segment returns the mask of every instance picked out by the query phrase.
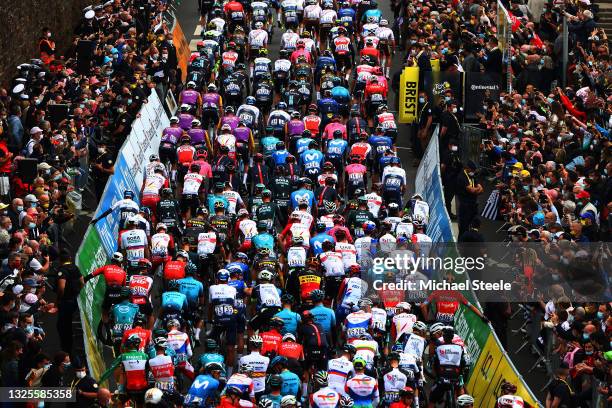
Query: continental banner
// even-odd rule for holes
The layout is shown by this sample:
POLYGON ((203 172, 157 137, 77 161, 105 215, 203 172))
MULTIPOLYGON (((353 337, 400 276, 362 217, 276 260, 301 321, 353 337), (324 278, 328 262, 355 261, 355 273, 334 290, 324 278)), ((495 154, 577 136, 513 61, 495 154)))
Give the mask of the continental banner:
POLYGON ((414 123, 417 119, 418 90, 419 82, 419 67, 405 67, 400 77, 400 92, 398 112, 399 112, 399 123, 414 123))
MULTIPOLYGON (((124 191, 131 190, 136 193, 135 200, 139 200, 138 194, 143 183, 145 168, 151 154, 158 153, 162 130, 169 125, 169 119, 156 92, 152 92, 146 104, 142 106, 137 119, 133 122, 131 132, 119 151, 115 165, 115 172, 108 181, 95 214, 97 216, 123 198, 124 191)), ((82 324, 85 350, 90 371, 93 378, 98 378, 106 369, 102 352, 104 347, 97 338, 97 331, 101 316, 101 308, 106 287, 104 279, 97 277, 87 282, 78 299, 80 316, 82 324)), ((119 213, 115 211, 88 228, 76 256, 76 262, 83 276, 106 264, 117 247, 119 213)))

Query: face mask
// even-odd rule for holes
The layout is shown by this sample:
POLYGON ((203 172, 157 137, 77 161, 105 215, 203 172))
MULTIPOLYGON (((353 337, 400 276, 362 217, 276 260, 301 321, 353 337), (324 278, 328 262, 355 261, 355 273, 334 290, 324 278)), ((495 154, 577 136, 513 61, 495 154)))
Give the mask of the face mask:
POLYGON ((31 208, 33 208, 37 207, 37 203, 31 203, 31 208))
POLYGON ((597 318, 601 320, 603 319, 604 315, 604 313, 600 311, 598 311, 597 314, 597 318))
POLYGON ((132 99, 128 99, 127 101, 128 105, 131 104, 132 104, 132 99))
POLYGON ((574 316, 572 315, 568 315, 567 322, 571 324, 572 323, 574 322, 574 316))
POLYGON ((34 229, 36 226, 36 224, 34 223, 29 223, 28 226, 30 229, 34 229))
POLYGON ((451 149, 451 151, 455 152, 458 151, 458 147, 456 146, 452 146, 451 149))
POLYGON ((162 54, 162 59, 166 60, 168 58, 168 54, 162 54))
POLYGON ((84 371, 77 371, 75 374, 78 379, 81 379, 85 377, 86 376, 86 372, 84 371))
POLYGON ((450 102, 451 98, 447 96, 443 99, 445 99, 445 102, 450 102))
POLYGON ((560 143, 562 142, 562 137, 560 136, 557 137, 557 142, 560 143))
POLYGON ((419 97, 419 103, 425 103, 425 98, 421 97, 419 97))
POLYGON ((24 207, 22 206, 18 206, 16 207, 18 212, 20 212, 24 210, 24 207))
POLYGON ((530 187, 527 185, 528 186, 523 186, 523 190, 528 192, 530 187))
POLYGON ((27 325, 24 329, 25 333, 29 335, 33 333, 34 331, 34 326, 32 325, 27 325))
POLYGON ((584 340, 588 340, 590 338, 590 334, 588 333, 583 333, 582 336, 584 340))
POLYGON ((52 33, 50 32, 49 33, 48 31, 47 36, 49 39, 52 35, 52 33))
POLYGON ((71 363, 69 362, 64 362, 63 365, 64 368, 67 369, 71 367, 71 363))
POLYGON ((453 108, 452 111, 452 113, 455 113, 453 114, 457 113, 457 108, 453 108))
POLYGON ((593 353, 593 351, 585 351, 585 355, 592 355, 593 353))

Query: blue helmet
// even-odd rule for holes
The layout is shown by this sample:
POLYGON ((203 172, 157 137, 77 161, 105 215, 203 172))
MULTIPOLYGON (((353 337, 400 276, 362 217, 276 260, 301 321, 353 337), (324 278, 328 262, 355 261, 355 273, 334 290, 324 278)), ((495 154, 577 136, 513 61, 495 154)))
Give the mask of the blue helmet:
POLYGON ((241 266, 235 265, 228 265, 226 269, 228 270, 230 274, 238 274, 242 275, 242 268, 239 267, 241 266))
POLYGON ((124 193, 124 199, 133 199, 134 197, 134 192, 130 190, 126 190, 124 193))
POLYGON ((248 96, 245 101, 246 104, 249 105, 255 105, 256 101, 255 97, 251 96, 248 96))
POLYGON ((219 281, 228 281, 230 277, 230 272, 226 269, 221 269, 217 272, 216 277, 219 281))
POLYGON ((371 232, 375 230, 376 229, 376 225, 374 222, 370 221, 366 221, 363 225, 363 230, 367 232, 371 232))
POLYGON ((277 105, 277 109, 281 110, 285 110, 287 109, 287 105, 286 103, 281 101, 277 105))

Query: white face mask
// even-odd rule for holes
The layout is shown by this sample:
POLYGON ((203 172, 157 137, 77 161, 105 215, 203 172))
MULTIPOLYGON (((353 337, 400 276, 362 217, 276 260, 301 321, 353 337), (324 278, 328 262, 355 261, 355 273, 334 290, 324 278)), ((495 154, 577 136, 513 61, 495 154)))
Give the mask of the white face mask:
POLYGON ((457 113, 457 108, 453 108, 452 111, 452 113, 455 113, 453 114, 457 113))
POLYGON ((75 374, 78 379, 81 379, 85 377, 86 376, 86 372, 84 371, 76 371, 75 374))
POLYGON ((456 146, 452 146, 451 149, 451 151, 455 152, 458 151, 458 147, 456 146))

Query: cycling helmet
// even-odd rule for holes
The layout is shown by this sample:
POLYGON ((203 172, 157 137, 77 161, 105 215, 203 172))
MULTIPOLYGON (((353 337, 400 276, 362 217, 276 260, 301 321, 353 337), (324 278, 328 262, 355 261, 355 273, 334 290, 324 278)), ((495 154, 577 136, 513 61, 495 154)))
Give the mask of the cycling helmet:
POLYGON ((256 99, 252 96, 248 96, 247 98, 246 96, 245 103, 248 105, 255 105, 256 101, 256 99))
POLYGON ((265 270, 265 269, 260 272, 259 271, 258 279, 261 281, 271 281, 273 278, 273 273, 268 270, 265 270))
POLYGON ((257 335, 254 335, 249 338, 249 344, 254 347, 256 348, 260 348, 262 346, 263 342, 263 340, 261 336, 257 335))
POLYGON ((216 92, 217 90, 217 86, 214 84, 212 83, 207 86, 208 93, 209 92, 216 92))
POLYGON ((423 201, 423 199, 422 195, 421 195, 417 193, 418 194, 414 194, 411 198, 411 200, 419 200, 423 201))
POLYGON ((427 326, 424 322, 420 321, 416 321, 413 326, 413 331, 425 331, 427 330, 427 326))
POLYGON ((221 269, 217 272, 216 276, 217 280, 224 282, 228 281, 230 277, 230 272, 226 269, 221 269))
POLYGON ((400 396, 402 397, 410 395, 414 395, 414 389, 408 386, 407 386, 400 390, 400 396))
POLYGON ((351 408, 354 406, 354 402, 352 398, 348 396, 341 396, 340 399, 339 403, 340 407, 345 408, 351 408))
POLYGON ((353 360, 353 365, 355 369, 362 369, 366 367, 366 361, 363 357, 359 356, 356 356, 353 360))
POLYGON ((158 155, 156 154, 151 154, 149 158, 149 161, 152 162, 159 161, 160 159, 158 155))
POLYGON ((259 29, 263 28, 263 22, 259 21, 257 23, 256 21, 254 25, 255 29, 259 29))
POLYGON ((182 112, 186 112, 192 107, 188 104, 182 104, 180 107, 180 111, 182 112))
POLYGON ((248 257, 245 253, 241 252, 238 252, 234 254, 234 258, 238 260, 244 261, 248 261, 249 258, 248 257))
POLYGON ((388 354, 387 359, 388 361, 395 360, 399 361, 400 359, 401 358, 399 353, 394 351, 393 351, 388 354))
POLYGON ((277 105, 277 109, 281 110, 285 110, 287 109, 287 105, 286 103, 281 101, 277 105))
POLYGON ((288 362, 287 358, 283 356, 276 356, 271 360, 270 365, 271 367, 275 367, 275 366, 280 364, 286 366, 288 362))
POLYGON ((208 339, 207 339, 205 344, 207 350, 212 351, 218 349, 218 345, 216 341, 216 340, 210 338, 208 339))
POLYGON ((176 258, 181 257, 186 258, 184 259, 189 259, 189 254, 184 250, 179 250, 176 255, 176 258))
POLYGON ((419 216, 418 214, 413 216, 413 220, 412 222, 415 227, 420 228, 424 225, 424 219, 420 214, 419 216))
POLYGON ((162 229, 165 230, 167 230, 167 227, 165 223, 161 223, 161 222, 156 225, 156 231, 158 231, 162 229))
POLYGON ((413 219, 411 215, 410 214, 406 214, 402 216, 401 221, 404 222, 408 223, 412 223, 413 219))
POLYGON ((242 396, 242 391, 239 387, 232 385, 231 385, 226 388, 225 393, 227 395, 242 396))
POLYGON ((265 48, 261 48, 259 51, 259 55, 263 57, 263 56, 267 56, 268 54, 268 50, 265 48))
POLYGON ((248 373, 252 371, 250 364, 246 363, 241 363, 239 367, 239 372, 242 373, 248 373))
POLYGON ((371 307, 373 304, 372 300, 368 298, 360 298, 358 302, 358 307, 361 309, 367 307, 371 307))
POLYGON ((361 266, 358 264, 353 264, 349 266, 349 275, 358 274, 360 274, 361 270, 361 266))
POLYGON ((363 230, 366 232, 371 232, 375 230, 376 229, 376 225, 374 222, 370 221, 366 221, 363 225, 363 230))
POLYGON ((282 341, 289 341, 296 342, 296 336, 291 333, 287 333, 282 337, 282 341))
POLYGON ((201 124, 200 120, 196 119, 193 119, 191 123, 192 127, 202 126, 201 125, 201 124))
POLYGON ((334 213, 336 211, 337 207, 335 202, 326 200, 324 204, 325 210, 328 214, 334 213))
POLYGON ((379 24, 380 27, 384 27, 389 25, 388 20, 384 19, 381 19, 378 24, 379 24))
POLYGON ((172 327, 179 327, 181 326, 179 321, 176 319, 171 319, 167 322, 166 326, 169 331, 170 331, 172 327))
POLYGON ((217 210, 224 210, 225 208, 225 203, 222 201, 216 201, 214 204, 214 209, 217 210))
POLYGON ((163 391, 158 388, 151 388, 147 390, 145 394, 144 399, 145 404, 157 405, 158 404, 162 401, 164 395, 163 391))
POLYGON ((125 341, 125 347, 128 348, 134 347, 138 348, 140 345, 142 340, 141 339, 137 334, 131 334, 125 341))
POLYGON ((303 320, 310 319, 308 320, 313 319, 313 315, 311 311, 309 310, 305 310, 301 313, 303 320))
POLYGON ((318 302, 322 301, 324 297, 324 293, 323 291, 319 289, 316 289, 310 292, 310 299, 314 302, 318 302))
MULTIPOLYGON (((301 236, 293 236, 292 239, 292 244, 295 245, 303 245, 304 243, 304 238, 301 236)), ((299 215, 296 216, 299 217, 299 215)))
POLYGON ((124 259, 123 254, 120 252, 114 252, 111 259, 114 262, 118 263, 122 263, 124 259))
POLYGON ((453 340, 452 339, 454 338, 455 332, 453 327, 451 326, 444 326, 442 330, 443 339, 448 342, 453 340))
POLYGON ((198 268, 194 263, 190 262, 189 262, 185 268, 185 274, 188 276, 192 276, 197 272, 198 268))
POLYGON ((456 403, 459 407, 463 407, 473 405, 474 403, 474 398, 471 396, 467 394, 463 394, 457 398, 456 403))
POLYGON ((314 375, 314 379, 315 383, 321 387, 326 387, 328 384, 328 375, 327 371, 319 370, 321 371, 317 371, 314 375))
POLYGON ((179 123, 179 118, 175 116, 172 116, 170 119, 170 123, 173 124, 179 123))
POLYGON ((272 317, 268 323, 270 327, 282 328, 283 327, 285 323, 283 319, 278 317, 272 317))
POLYGON ((292 395, 285 395, 281 400, 280 406, 283 407, 297 406, 298 403, 296 398, 292 395))
POLYGON ((281 298, 282 303, 291 304, 293 304, 295 301, 293 295, 286 293, 282 295, 281 298))
POLYGON ((129 287, 122 287, 120 290, 120 294, 119 294, 122 299, 128 299, 131 295, 131 291, 129 287))
POLYGON ((224 369, 222 365, 220 363, 216 362, 210 362, 205 365, 205 370, 210 373, 210 372, 215 371, 223 371, 224 369))
POLYGON ((346 343, 347 344, 344 344, 342 351, 345 353, 355 354, 357 350, 356 351, 356 347, 351 344, 346 343))
POLYGON ((133 199, 134 197, 134 192, 130 190, 126 190, 123 195, 123 198, 126 199, 133 199))
POLYGON ((409 311, 411 310, 411 305, 407 302, 399 302, 396 306, 397 309, 409 311))
POLYGON ((296 119, 300 119, 301 117, 301 115, 299 111, 293 111, 291 114, 291 118, 296 119))
POLYGON ((156 348, 166 349, 167 347, 167 339, 164 337, 158 337, 153 340, 153 343, 156 348))
POLYGON ((142 326, 146 324, 147 319, 145 315, 141 313, 137 313, 133 321, 133 326, 142 326))
POLYGON ((163 188, 161 192, 162 192, 162 195, 171 195, 172 193, 172 189, 167 187, 165 188, 163 188))
MULTIPOLYGON (((257 405, 257 408, 273 408, 274 404, 272 400, 264 397, 260 399, 257 405)), ((271 380, 270 378, 270 382, 271 384, 271 380)), ((281 382, 282 384, 282 379, 281 382)))
POLYGON ((444 328, 445 327, 444 324, 438 322, 433 324, 432 324, 429 330, 430 334, 433 335, 442 332, 442 331, 444 328))
POLYGON ((235 112, 234 107, 230 105, 231 106, 228 106, 224 108, 224 112, 227 114, 228 113, 233 113, 235 112))

